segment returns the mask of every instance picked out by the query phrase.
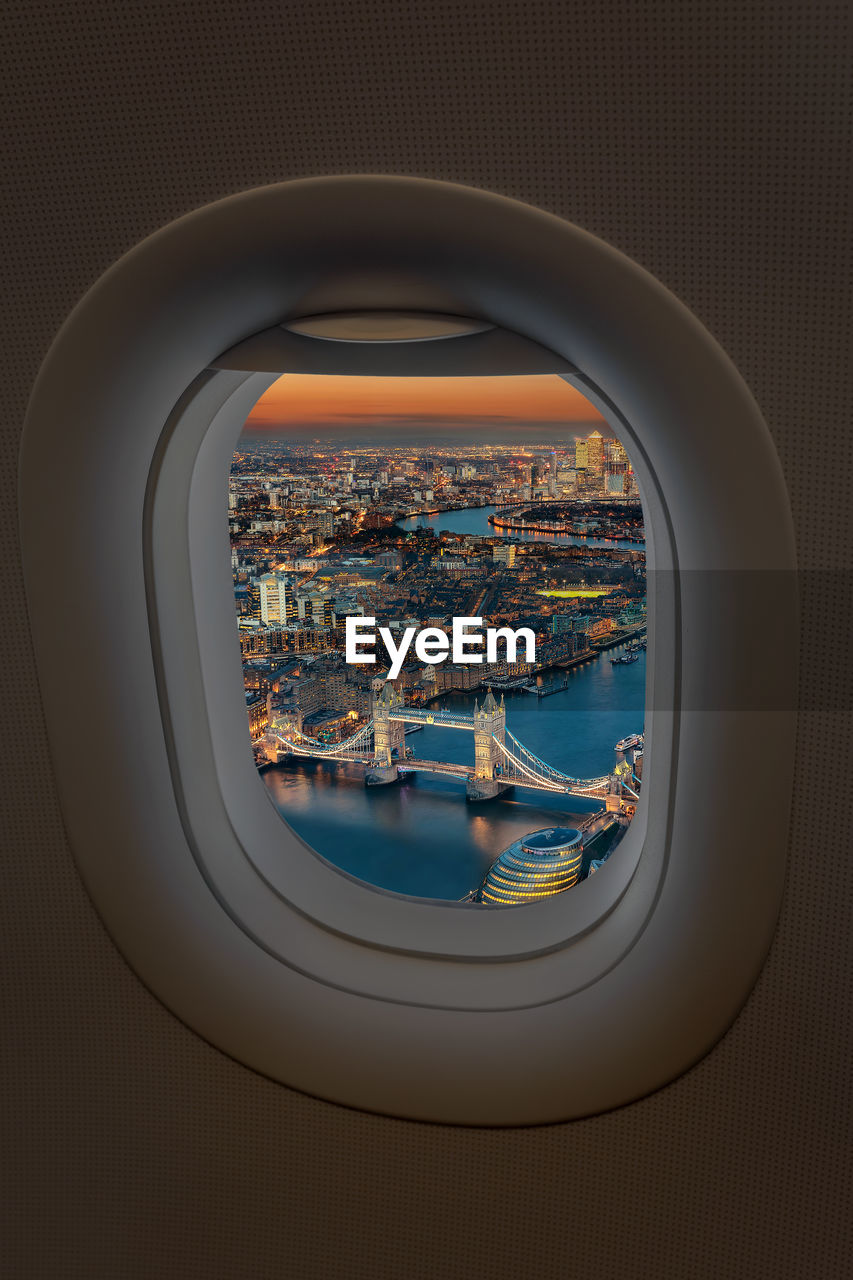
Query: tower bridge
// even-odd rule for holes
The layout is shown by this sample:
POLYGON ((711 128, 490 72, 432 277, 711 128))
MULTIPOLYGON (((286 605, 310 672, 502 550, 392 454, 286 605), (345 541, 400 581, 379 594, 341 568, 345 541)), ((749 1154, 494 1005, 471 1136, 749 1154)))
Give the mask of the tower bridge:
POLYGON ((450 711, 408 706, 389 681, 374 696, 372 717, 365 726, 343 742, 326 744, 289 725, 280 731, 273 725, 268 732, 265 750, 270 759, 278 762, 291 756, 361 765, 367 785, 388 785, 407 773, 422 772, 453 776, 465 782, 467 798, 474 800, 490 799, 511 786, 604 800, 612 789, 613 775, 582 779, 567 774, 535 755, 507 729, 504 699, 497 701, 490 689, 481 705, 475 702, 473 713, 450 711), (470 765, 405 756, 405 725, 429 726, 473 733, 475 761, 470 765))

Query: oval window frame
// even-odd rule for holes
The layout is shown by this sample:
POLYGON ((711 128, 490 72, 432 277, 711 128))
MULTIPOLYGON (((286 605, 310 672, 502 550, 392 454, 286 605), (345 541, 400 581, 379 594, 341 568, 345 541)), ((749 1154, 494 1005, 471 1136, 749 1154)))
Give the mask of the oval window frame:
POLYGON ((283 1082, 336 1101, 411 1118, 475 1124, 523 1124, 570 1118, 619 1105, 666 1082, 695 1061, 726 1030, 756 979, 772 936, 783 885, 793 751, 796 652, 794 551, 787 495, 769 433, 738 372, 694 317, 640 267, 573 225, 502 197, 421 179, 351 177, 307 180, 248 192, 192 213, 139 245, 104 276, 71 315, 44 363, 28 412, 21 462, 22 536, 29 603, 51 748, 72 849, 91 896, 121 950, 148 986, 190 1026, 241 1061, 283 1082), (240 413, 256 398, 257 374, 216 367, 225 351, 291 318, 367 308, 469 315, 557 354, 578 372, 565 374, 616 421, 638 471, 657 563, 650 601, 650 678, 659 680, 643 806, 608 870, 565 897, 510 911, 473 911, 381 893, 330 867, 293 836, 291 893, 275 883, 245 827, 252 794, 226 766, 236 698, 211 696, 220 672, 234 671, 234 642, 211 657, 206 607, 221 621, 227 565, 206 537, 216 522, 224 538, 222 465, 240 413), (761 706, 739 706, 745 678, 727 629, 768 624, 766 599, 731 587, 750 573, 773 576, 772 608, 779 641, 763 680, 761 706), (763 480, 761 517, 718 459, 729 442, 763 480), (65 530, 65 574, 57 590, 54 535, 41 518, 46 498, 65 530), (739 826, 709 809, 708 793, 733 797, 739 826), (695 588, 696 573, 727 584, 725 598, 695 588), (70 618, 61 655, 54 654, 55 617, 70 618), (186 723, 201 726, 198 751, 186 749, 186 723), (749 802, 757 786, 767 807, 760 823, 749 802))

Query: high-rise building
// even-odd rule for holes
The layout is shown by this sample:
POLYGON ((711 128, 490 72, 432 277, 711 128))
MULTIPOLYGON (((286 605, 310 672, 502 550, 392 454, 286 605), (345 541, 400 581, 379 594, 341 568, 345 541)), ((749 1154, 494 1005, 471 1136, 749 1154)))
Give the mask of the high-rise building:
POLYGON ((497 564, 504 564, 507 568, 515 566, 516 548, 514 544, 510 543, 506 543, 501 545, 497 545, 493 548, 492 557, 493 562, 497 564))
POLYGON ((297 615, 289 577, 281 573, 271 573, 262 576, 258 581, 261 622, 268 624, 288 621, 297 615))
POLYGON ((318 531, 324 537, 334 537, 335 529, 335 514, 331 511, 324 511, 320 513, 318 521, 318 531))
POLYGON ((604 452, 605 456, 604 492, 606 496, 615 497, 626 496, 628 489, 630 467, 625 450, 619 441, 614 439, 605 442, 604 452))
POLYGON ((604 474, 604 439, 600 432, 594 431, 587 437, 586 444, 587 461, 586 466, 588 471, 592 473, 593 478, 600 488, 603 488, 604 474))
POLYGON ((607 465, 620 464, 627 466, 628 461, 626 452, 620 441, 612 439, 605 442, 605 457, 607 465))

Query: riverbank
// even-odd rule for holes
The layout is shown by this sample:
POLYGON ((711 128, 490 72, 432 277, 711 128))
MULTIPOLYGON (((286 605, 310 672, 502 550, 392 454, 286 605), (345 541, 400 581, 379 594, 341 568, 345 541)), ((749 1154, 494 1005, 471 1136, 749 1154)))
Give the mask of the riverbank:
MULTIPOLYGON (((526 684, 534 683, 537 676, 554 671, 567 671, 590 662, 601 655, 604 651, 618 646, 645 633, 646 627, 645 623, 637 627, 613 633, 605 640, 591 642, 589 649, 568 659, 558 661, 537 667, 535 671, 531 672, 526 684)), ((518 691, 524 688, 524 683, 506 687, 498 681, 491 681, 485 678, 467 690, 447 689, 433 695, 424 702, 426 706, 452 693, 472 693, 492 687, 504 692, 518 691)))
POLYGON ((450 507, 428 512, 421 511, 395 520, 396 526, 405 532, 412 532, 419 528, 430 529, 438 535, 445 531, 456 534, 472 534, 484 537, 512 538, 558 546, 565 545, 583 547, 604 552, 622 552, 627 549, 645 553, 645 543, 623 538, 619 540, 601 538, 591 535, 565 535, 552 532, 537 532, 532 529, 503 530, 490 523, 490 518, 499 514, 494 503, 482 506, 450 507))
POLYGON ((488 517, 488 524, 497 530, 528 534, 532 532, 539 532, 553 536, 568 536, 582 538, 588 536, 607 541, 626 541, 636 546, 637 540, 630 532, 616 532, 603 534, 599 531, 589 535, 580 534, 571 524, 557 524, 552 522, 540 523, 532 523, 528 521, 518 521, 511 519, 503 519, 494 514, 488 517))
MULTIPOLYGON (((445 689, 425 699, 424 705, 429 705, 451 694, 466 693, 473 693, 491 688, 495 688, 499 692, 516 692, 524 690, 526 684, 516 684, 508 687, 502 686, 500 682, 485 678, 467 689, 445 689)), ((599 650, 590 648, 588 651, 565 660, 537 667, 535 671, 531 673, 526 683, 535 682, 536 677, 555 670, 569 670, 577 666, 583 665, 599 656, 599 650)))
POLYGON ((605 640, 590 641, 590 647, 595 649, 596 653, 599 653, 627 642, 637 637, 645 634, 647 624, 643 623, 636 627, 615 632, 611 632, 605 640))

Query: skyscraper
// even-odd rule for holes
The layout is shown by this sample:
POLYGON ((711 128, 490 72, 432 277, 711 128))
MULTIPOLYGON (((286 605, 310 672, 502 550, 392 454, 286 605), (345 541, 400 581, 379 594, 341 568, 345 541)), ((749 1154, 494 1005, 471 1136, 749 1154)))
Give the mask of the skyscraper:
POLYGON ((567 496, 575 494, 577 489, 577 473, 573 459, 562 459, 557 470, 557 490, 560 495, 567 496))
POLYGON ((628 491, 628 482, 630 469, 626 452, 620 442, 614 440, 606 442, 605 448, 605 495, 610 496, 625 496, 628 491))
POLYGON ((599 490, 603 489, 604 479, 604 439, 600 432, 594 430, 587 438, 586 442, 587 462, 587 470, 592 473, 592 477, 599 490))
POLYGON ((621 442, 615 439, 605 442, 605 456, 608 464, 614 464, 616 463, 627 464, 627 454, 621 442))

